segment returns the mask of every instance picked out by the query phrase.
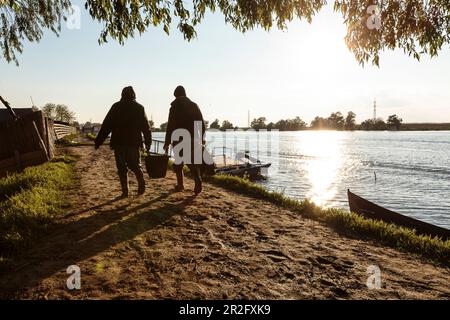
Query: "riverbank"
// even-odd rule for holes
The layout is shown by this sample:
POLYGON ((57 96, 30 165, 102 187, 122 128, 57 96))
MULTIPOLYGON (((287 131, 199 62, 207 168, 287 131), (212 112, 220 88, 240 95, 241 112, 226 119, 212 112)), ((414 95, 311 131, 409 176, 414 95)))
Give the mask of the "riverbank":
POLYGON ((208 181, 225 188, 255 198, 260 198, 292 211, 303 217, 321 222, 332 228, 337 232, 343 235, 377 241, 381 243, 409 253, 416 253, 424 257, 431 259, 450 268, 450 240, 446 241, 428 236, 418 235, 412 230, 383 222, 365 218, 357 214, 348 212, 347 210, 332 208, 321 208, 308 200, 300 201, 287 197, 282 194, 275 192, 271 192, 260 186, 239 178, 226 176, 213 176, 208 181))
MULTIPOLYGON (((162 299, 166 298, 181 299, 197 298, 206 299, 231 299, 238 298, 271 299, 341 298, 350 299, 399 299, 407 298, 430 299, 450 299, 449 279, 450 270, 416 254, 406 253, 368 239, 363 240, 341 234, 319 219, 315 220, 261 197, 249 197, 206 182, 204 194, 194 199, 191 191, 171 193, 176 178, 171 172, 165 180, 147 180, 148 190, 144 196, 127 199, 114 198, 120 193, 112 152, 105 147, 96 152, 92 147, 78 147, 69 149, 80 157, 75 166, 79 186, 67 199, 73 206, 64 209, 56 224, 47 234, 8 264, 3 265, 0 285, 2 297, 57 299, 101 298, 162 299), (75 264, 81 268, 81 291, 66 290, 67 267, 75 264), (378 266, 381 271, 381 290, 369 290, 366 285, 372 266, 378 266)), ((192 182, 187 180, 187 189, 192 190, 192 182)), ((131 189, 137 189, 134 182, 131 189)))

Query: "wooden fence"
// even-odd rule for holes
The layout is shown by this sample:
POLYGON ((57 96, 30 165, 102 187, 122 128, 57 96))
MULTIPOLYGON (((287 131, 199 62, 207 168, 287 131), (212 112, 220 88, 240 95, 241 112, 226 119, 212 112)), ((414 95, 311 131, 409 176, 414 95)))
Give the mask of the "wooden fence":
POLYGON ((64 138, 64 137, 69 135, 74 134, 77 132, 75 127, 70 126, 68 123, 66 123, 54 121, 53 125, 57 140, 58 139, 64 138))
POLYGON ((5 175, 9 172, 20 171, 29 166, 41 164, 53 158, 55 151, 55 141, 69 134, 75 133, 76 129, 66 124, 59 123, 55 123, 50 119, 44 117, 41 111, 37 111, 23 116, 19 120, 0 123, 0 177, 5 175))

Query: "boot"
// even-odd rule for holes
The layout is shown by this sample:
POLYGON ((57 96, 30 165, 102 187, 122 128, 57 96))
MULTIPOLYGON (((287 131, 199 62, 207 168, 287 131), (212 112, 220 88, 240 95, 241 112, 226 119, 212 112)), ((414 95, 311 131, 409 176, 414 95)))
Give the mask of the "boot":
POLYGON ((184 191, 184 182, 183 173, 182 169, 180 170, 176 170, 177 186, 175 187, 175 191, 178 192, 180 192, 184 191))
POLYGON ((194 192, 196 196, 200 194, 202 191, 202 181, 200 180, 196 180, 195 183, 194 192))
POLYGON ((121 197, 123 198, 127 198, 128 196, 128 176, 127 174, 123 176, 121 176, 119 177, 121 185, 122 194, 121 197))
POLYGON ((184 186, 176 185, 174 189, 175 192, 183 192, 184 190, 184 186))
POLYGON ((200 166, 197 166, 197 165, 192 168, 192 172, 194 176, 195 182, 194 192, 196 196, 202 192, 202 182, 200 166))
POLYGON ((138 195, 143 195, 145 192, 145 182, 144 175, 141 169, 136 173, 136 177, 138 182, 138 195))

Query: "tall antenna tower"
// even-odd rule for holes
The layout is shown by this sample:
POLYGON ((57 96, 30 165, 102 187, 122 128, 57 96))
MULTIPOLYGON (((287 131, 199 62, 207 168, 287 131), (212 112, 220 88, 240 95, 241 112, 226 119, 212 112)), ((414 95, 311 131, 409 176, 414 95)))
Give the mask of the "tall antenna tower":
POLYGON ((250 128, 250 110, 248 110, 248 128, 250 128))
POLYGON ((373 120, 375 121, 377 118, 377 108, 376 99, 374 100, 373 111, 373 120))

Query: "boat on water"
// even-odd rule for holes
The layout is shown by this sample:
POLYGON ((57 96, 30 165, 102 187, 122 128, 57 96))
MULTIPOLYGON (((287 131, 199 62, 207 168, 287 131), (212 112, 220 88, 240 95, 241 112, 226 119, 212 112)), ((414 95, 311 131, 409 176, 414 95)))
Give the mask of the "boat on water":
POLYGON ((263 163, 258 159, 251 156, 249 151, 238 152, 233 157, 231 148, 214 148, 210 153, 212 160, 215 174, 220 174, 247 178, 250 180, 259 180, 264 179, 268 169, 271 165, 271 163, 263 163))
POLYGON ((371 219, 377 220, 381 220, 385 222, 394 224, 416 230, 417 234, 427 235, 434 237, 438 237, 444 240, 444 241, 450 239, 450 230, 403 215, 382 207, 357 195, 348 190, 348 199, 350 211, 371 219))

